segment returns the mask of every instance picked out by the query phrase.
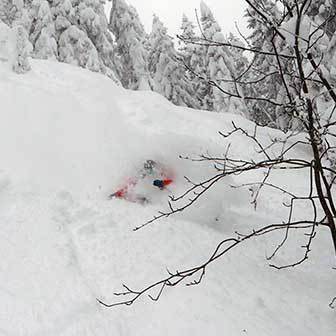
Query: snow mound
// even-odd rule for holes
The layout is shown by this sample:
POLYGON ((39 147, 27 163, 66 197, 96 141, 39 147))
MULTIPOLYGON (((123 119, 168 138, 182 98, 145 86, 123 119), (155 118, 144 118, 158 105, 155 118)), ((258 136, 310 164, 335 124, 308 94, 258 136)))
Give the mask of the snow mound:
MULTIPOLYGON (((179 194, 189 185, 183 176, 199 181, 214 171, 208 163, 193 163, 178 156, 192 156, 208 152, 216 154, 223 153, 227 144, 217 131, 229 131, 232 121, 247 128, 253 128, 253 124, 235 115, 208 113, 175 106, 154 92, 131 92, 118 87, 108 78, 73 66, 46 61, 32 61, 32 71, 22 76, 15 75, 0 62, 0 223, 0 252, 2 257, 0 264, 0 333, 11 335, 130 335, 250 335, 266 336, 334 334, 335 313, 327 306, 334 293, 333 257, 326 246, 331 246, 328 235, 318 235, 311 260, 298 269, 281 272, 268 268, 264 257, 272 248, 270 241, 250 242, 209 268, 206 277, 200 286, 189 288, 180 287, 166 292, 158 303, 140 302, 134 306, 108 310, 97 304, 96 297, 111 302, 116 299, 112 293, 119 290, 123 282, 137 289, 166 275, 166 269, 181 269, 204 261, 219 241, 236 230, 250 228, 281 215, 281 211, 274 207, 275 202, 281 203, 281 196, 271 193, 265 196, 260 212, 253 211, 247 190, 233 189, 229 186, 237 183, 236 178, 227 179, 217 186, 194 208, 181 215, 167 219, 134 233, 133 228, 149 219, 166 205, 168 194, 179 194), (108 196, 148 158, 174 168, 175 180, 166 192, 150 191, 154 202, 145 206, 116 199, 109 200, 108 196)), ((233 155, 248 156, 255 155, 246 139, 237 136, 231 146, 233 155)), ((277 132, 265 129, 260 136, 266 139, 277 132)), ((304 182, 302 177, 296 176, 295 187, 301 188, 304 182)))

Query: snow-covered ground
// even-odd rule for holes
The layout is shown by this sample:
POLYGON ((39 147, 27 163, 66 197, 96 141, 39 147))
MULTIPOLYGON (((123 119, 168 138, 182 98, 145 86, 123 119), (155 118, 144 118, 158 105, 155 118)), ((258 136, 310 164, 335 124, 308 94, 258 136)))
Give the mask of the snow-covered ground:
MULTIPOLYGON (((0 335, 49 335, 88 335, 111 336, 188 335, 313 336, 317 335, 330 336, 335 334, 336 312, 327 306, 335 294, 335 262, 329 232, 318 231, 309 260, 297 268, 280 271, 270 268, 266 258, 279 240, 280 236, 249 241, 209 267, 203 282, 199 286, 189 287, 182 286, 165 291, 157 304, 144 297, 132 306, 106 309, 97 302, 96 297, 110 303, 120 299, 112 294, 122 289, 122 282, 136 289, 166 276, 166 268, 174 270, 195 265, 208 257, 217 243, 237 231, 248 231, 261 224, 280 222, 283 217, 282 196, 270 191, 261 196, 259 211, 255 213, 247 189, 233 189, 229 186, 243 181, 233 178, 223 180, 197 206, 183 214, 160 221, 136 232, 131 230, 166 207, 167 194, 149 186, 147 192, 153 203, 145 205, 107 198, 114 191, 148 159, 160 161, 174 170, 175 182, 170 188, 175 195, 187 188, 184 175, 198 181, 212 173, 210 166, 179 159, 179 155, 195 155, 206 152, 222 154, 226 144, 217 131, 229 131, 232 120, 248 128, 254 126, 236 115, 201 112, 174 106, 157 94, 150 92, 131 92, 115 86, 111 80, 79 68, 47 61, 34 61, 28 74, 19 76, 9 71, 8 66, 0 61, 0 300, 0 335)), ((305 190, 305 175, 282 173, 276 179, 294 190, 305 190)), ((231 146, 233 154, 250 157, 256 154, 247 139, 237 136, 231 146)), ((294 260, 303 252, 299 244, 293 244, 276 260, 279 264, 294 260)), ((266 140, 272 130, 265 129, 260 136, 266 140)), ((255 172, 243 180, 254 180, 259 177, 255 172)))

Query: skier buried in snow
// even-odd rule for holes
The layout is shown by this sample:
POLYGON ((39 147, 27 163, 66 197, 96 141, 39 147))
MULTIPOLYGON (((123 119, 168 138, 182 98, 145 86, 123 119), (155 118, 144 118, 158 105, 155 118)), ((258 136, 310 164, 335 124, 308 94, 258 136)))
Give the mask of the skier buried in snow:
POLYGON ((153 160, 146 160, 144 163, 143 168, 136 174, 137 175, 127 179, 126 183, 119 189, 108 197, 111 198, 119 198, 134 202, 147 203, 149 202, 148 198, 144 195, 139 195, 137 192, 139 188, 138 185, 144 184, 147 190, 151 185, 162 190, 166 189, 173 181, 171 172, 161 164, 153 160))

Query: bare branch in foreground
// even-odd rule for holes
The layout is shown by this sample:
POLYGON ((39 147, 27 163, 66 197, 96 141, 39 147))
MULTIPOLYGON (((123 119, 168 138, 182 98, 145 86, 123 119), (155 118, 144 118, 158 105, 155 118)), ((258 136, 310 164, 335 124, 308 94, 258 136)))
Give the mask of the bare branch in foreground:
MULTIPOLYGON (((168 287, 173 287, 183 282, 188 279, 191 279, 184 285, 188 286, 199 285, 205 276, 206 268, 215 261, 225 255, 231 250, 240 244, 249 239, 263 235, 265 235, 278 230, 287 230, 314 227, 316 223, 307 221, 298 221, 287 224, 271 224, 257 230, 253 230, 250 234, 245 235, 237 234, 237 237, 228 238, 220 242, 209 258, 205 262, 198 266, 181 271, 177 271, 174 273, 168 271, 169 276, 163 279, 153 283, 143 289, 137 290, 132 289, 124 284, 123 286, 125 290, 119 293, 113 293, 117 296, 123 296, 127 298, 124 300, 112 303, 107 303, 100 299, 96 299, 99 303, 108 308, 123 305, 131 305, 143 296, 147 295, 151 300, 156 301, 160 298, 164 290, 168 287)), ((308 259, 305 254, 305 259, 308 259)))

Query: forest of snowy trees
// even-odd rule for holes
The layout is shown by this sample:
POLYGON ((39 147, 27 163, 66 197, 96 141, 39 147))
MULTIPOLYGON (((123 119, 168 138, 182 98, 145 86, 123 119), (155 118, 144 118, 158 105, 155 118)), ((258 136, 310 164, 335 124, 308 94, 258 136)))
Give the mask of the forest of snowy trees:
MULTIPOLYGON (((248 37, 223 31, 216 20, 215 15, 205 2, 201 1, 197 17, 191 19, 182 14, 180 31, 177 42, 169 35, 163 22, 154 14, 151 33, 146 32, 136 9, 124 0, 113 0, 109 19, 105 13, 105 1, 97 0, 3 0, 0 4, 0 43, 4 44, 5 36, 12 42, 11 53, 13 68, 16 72, 23 73, 30 70, 29 58, 52 59, 86 68, 104 74, 126 88, 136 90, 152 90, 158 92, 177 105, 212 111, 238 113, 260 124, 282 129, 293 127, 293 112, 284 105, 286 99, 294 100, 298 94, 293 41, 295 16, 289 15, 297 2, 280 0, 247 1, 246 15, 249 31, 248 37), (284 79, 290 82, 284 86, 284 79), (274 34, 275 30, 282 34, 274 34)), ((307 1, 303 22, 308 45, 313 44, 312 52, 324 74, 332 85, 336 79, 335 56, 336 5, 333 0, 307 1)), ((318 80, 314 77, 311 81, 318 95, 320 87, 318 80)))

